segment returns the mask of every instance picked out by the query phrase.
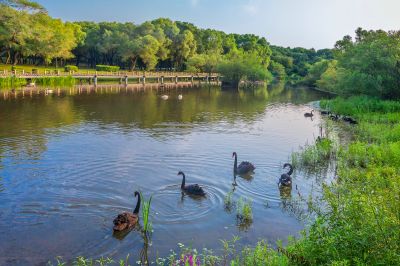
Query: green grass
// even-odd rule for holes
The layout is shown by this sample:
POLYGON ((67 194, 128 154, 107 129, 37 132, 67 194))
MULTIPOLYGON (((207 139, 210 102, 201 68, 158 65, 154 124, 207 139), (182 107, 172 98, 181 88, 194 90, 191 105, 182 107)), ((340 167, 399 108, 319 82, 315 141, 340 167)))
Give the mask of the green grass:
POLYGON ((233 200, 233 192, 231 191, 227 193, 224 198, 224 206, 225 210, 230 211, 231 211, 235 204, 235 202, 233 200))
POLYGON ((146 234, 152 231, 152 224, 149 219, 150 210, 151 206, 152 196, 147 201, 143 196, 141 192, 142 206, 142 212, 143 226, 143 230, 146 234))
POLYGON ((245 199, 241 197, 240 197, 237 203, 237 217, 240 224, 245 223, 251 223, 253 219, 252 205, 252 201, 249 199, 245 199))
POLYGON ((35 82, 38 85, 54 87, 59 87, 57 86, 63 87, 74 86, 76 82, 76 79, 70 76, 65 76, 67 77, 46 77, 36 78, 31 81, 35 82))
POLYGON ((303 147, 299 152, 292 153, 292 165, 296 168, 304 169, 309 170, 317 170, 323 167, 328 167, 329 163, 336 159, 337 153, 337 148, 334 142, 330 139, 326 138, 322 138, 322 139, 314 144, 308 144, 303 147))
MULTIPOLYGON (((0 71, 1 71, 5 70, 10 72, 11 71, 14 69, 16 69, 18 73, 19 72, 23 70, 26 72, 32 72, 32 69, 37 69, 40 73, 44 73, 45 70, 49 71, 53 71, 58 70, 63 73, 65 69, 64 66, 56 68, 55 66, 46 66, 26 65, 19 65, 15 66, 3 64, 0 64, 0 71)), ((89 71, 91 73, 95 73, 96 70, 95 69, 85 68, 79 68, 79 71, 83 71, 85 72, 89 71)))
POLYGON ((20 87, 26 85, 27 82, 26 79, 13 77, 0 77, 0 88, 11 88, 20 87))
POLYGON ((338 179, 336 183, 324 186, 323 200, 326 207, 320 209, 316 220, 308 230, 303 232, 303 236, 296 241, 292 241, 287 248, 289 254, 303 258, 310 265, 400 265, 400 136, 399 132, 400 124, 400 103, 395 101, 386 101, 363 97, 354 97, 347 99, 338 99, 321 102, 322 106, 331 110, 336 113, 356 117, 360 123, 355 129, 356 139, 346 147, 342 147, 337 155, 338 159, 338 179))

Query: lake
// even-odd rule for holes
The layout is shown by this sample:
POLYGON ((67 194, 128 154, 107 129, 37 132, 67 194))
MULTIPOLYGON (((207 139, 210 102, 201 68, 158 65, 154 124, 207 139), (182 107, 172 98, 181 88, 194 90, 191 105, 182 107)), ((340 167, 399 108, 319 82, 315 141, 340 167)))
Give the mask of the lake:
POLYGON ((217 252, 221 247, 220 239, 230 239, 234 236, 240 236, 239 245, 254 244, 260 239, 267 239, 272 245, 279 239, 286 240, 289 235, 298 235, 305 222, 300 217, 307 207, 299 200, 300 195, 305 198, 319 185, 318 179, 295 170, 293 190, 281 193, 276 183, 284 171, 281 166, 290 160, 291 153, 306 143, 313 143, 318 135, 321 118, 317 112, 312 120, 302 115, 311 110, 310 103, 329 96, 311 89, 276 86, 237 92, 225 91, 215 87, 133 90, 107 86, 103 89, 90 90, 70 89, 60 90, 54 89, 52 93, 0 93, 0 265, 42 265, 60 255, 67 262, 78 256, 125 258, 128 253, 134 265, 144 245, 142 235, 134 230, 125 236, 113 235, 112 222, 117 213, 133 210, 136 204, 135 191, 141 191, 146 199, 153 195, 150 218, 154 230, 148 252, 152 262, 156 256, 167 256, 171 249, 178 250, 178 242, 199 249, 206 247, 217 252), (252 200, 253 222, 248 224, 237 224, 236 209, 227 210, 224 206, 224 197, 232 191, 235 202, 241 197, 252 200), (238 177, 234 180, 232 154, 235 150, 239 159, 251 161, 256 167, 255 173, 249 178, 238 177), (205 198, 193 198, 181 195, 179 170, 186 174, 186 183, 199 183, 207 193, 205 198), (168 100, 161 99, 164 94, 169 96, 168 100))

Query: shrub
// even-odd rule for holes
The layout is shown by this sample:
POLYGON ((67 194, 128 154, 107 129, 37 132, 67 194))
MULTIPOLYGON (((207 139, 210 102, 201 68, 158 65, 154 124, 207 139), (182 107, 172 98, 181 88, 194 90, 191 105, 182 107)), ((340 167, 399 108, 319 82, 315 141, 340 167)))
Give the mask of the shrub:
POLYGON ((101 65, 100 65, 96 65, 96 70, 99 71, 108 71, 112 72, 119 71, 120 67, 118 66, 101 65))
POLYGON ((77 66, 73 65, 66 65, 64 68, 65 72, 71 72, 69 71, 76 72, 79 70, 77 66))

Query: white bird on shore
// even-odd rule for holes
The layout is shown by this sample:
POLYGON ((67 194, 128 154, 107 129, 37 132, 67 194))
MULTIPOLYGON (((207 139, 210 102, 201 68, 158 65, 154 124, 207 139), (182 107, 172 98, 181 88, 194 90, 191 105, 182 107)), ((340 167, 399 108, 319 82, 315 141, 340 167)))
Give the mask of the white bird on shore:
POLYGON ((46 89, 46 93, 49 94, 53 93, 53 90, 49 89, 46 89))
POLYGON ((169 96, 167 95, 163 95, 160 97, 164 100, 168 100, 169 96))
POLYGON ((178 100, 182 100, 183 98, 183 97, 180 93, 178 96, 178 100))

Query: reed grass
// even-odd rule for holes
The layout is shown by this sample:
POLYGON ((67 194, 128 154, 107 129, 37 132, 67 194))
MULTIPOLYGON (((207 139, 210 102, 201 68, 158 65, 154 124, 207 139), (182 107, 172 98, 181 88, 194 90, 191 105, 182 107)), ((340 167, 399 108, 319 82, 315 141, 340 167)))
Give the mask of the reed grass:
POLYGON ((64 77, 42 77, 34 79, 32 81, 39 85, 46 86, 56 87, 60 86, 61 87, 67 87, 74 86, 76 83, 76 79, 71 76, 68 76, 64 77))
POLYGON ((140 193, 142 201, 142 213, 143 225, 143 229, 144 233, 147 233, 152 232, 152 224, 149 219, 150 210, 151 206, 152 196, 150 196, 149 200, 147 200, 143 197, 142 193, 140 193))
POLYGON ((0 88, 9 88, 20 87, 26 85, 27 83, 26 79, 22 78, 14 77, 0 77, 0 88))
POLYGON ((252 205, 252 201, 249 199, 245 199, 242 197, 240 197, 237 203, 237 217, 239 221, 239 223, 251 223, 253 219, 252 205))

